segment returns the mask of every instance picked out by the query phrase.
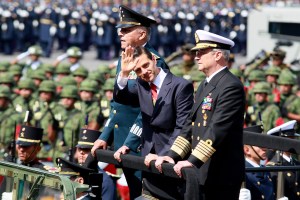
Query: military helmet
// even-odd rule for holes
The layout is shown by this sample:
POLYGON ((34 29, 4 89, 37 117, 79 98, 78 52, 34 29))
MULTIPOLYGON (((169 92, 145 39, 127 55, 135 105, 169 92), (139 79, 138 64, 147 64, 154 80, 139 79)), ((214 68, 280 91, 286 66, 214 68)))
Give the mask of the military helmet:
POLYGON ((271 88, 270 84, 266 82, 259 82, 257 83, 256 83, 253 89, 253 92, 256 93, 263 93, 270 94, 272 89, 271 88))
POLYGON ((39 56, 42 55, 42 50, 40 46, 36 45, 32 46, 31 45, 28 49, 28 53, 31 55, 35 55, 39 56))
POLYGON ((45 80, 46 78, 44 70, 38 69, 39 70, 35 70, 31 73, 30 77, 33 79, 45 80))
POLYGON ((4 64, 0 63, 0 72, 4 72, 8 71, 8 66, 4 64))
POLYGON ((115 80, 114 78, 110 78, 106 80, 105 83, 102 88, 104 91, 110 90, 114 90, 114 86, 115 80))
POLYGON ((280 67, 276 66, 272 65, 274 66, 270 66, 265 72, 266 77, 268 75, 270 75, 279 76, 281 72, 281 71, 280 67))
POLYGON ((63 88, 60 95, 61 98, 71 98, 78 99, 78 90, 76 86, 72 85, 66 85, 68 86, 64 87, 63 88))
POLYGON ((98 85, 96 81, 88 79, 84 79, 86 80, 82 81, 79 89, 81 91, 90 91, 94 93, 97 91, 98 87, 98 85))
POLYGON ((35 85, 33 81, 34 80, 28 79, 23 79, 19 81, 18 86, 19 89, 29 89, 33 90, 35 89, 35 85))
POLYGON ((68 50, 67 48, 67 53, 68 57, 82 58, 80 57, 82 57, 82 53, 81 49, 75 46, 72 47, 71 46, 68 50))
POLYGON ((296 80, 294 76, 291 72, 287 70, 283 70, 280 75, 277 81, 278 84, 281 85, 294 85, 296 84, 296 80))
POLYGON ((183 44, 185 45, 181 46, 181 50, 183 54, 192 54, 191 48, 192 49, 195 45, 190 43, 186 43, 188 44, 183 44))
POLYGON ((8 72, 1 74, 0 77, 0 81, 1 85, 2 83, 7 84, 14 84, 14 80, 12 74, 8 72))
POLYGON ((54 72, 55 74, 55 70, 56 70, 54 66, 50 64, 42 64, 42 68, 45 72, 49 72, 53 74, 54 72))
POLYGON ((13 75, 22 75, 22 67, 20 65, 16 64, 15 64, 11 66, 10 65, 9 72, 13 75))
POLYGON ((3 97, 10 99, 10 92, 11 94, 9 87, 5 86, 1 86, 0 89, 0 97, 4 98, 3 97))
POLYGON ((81 66, 75 70, 72 74, 74 75, 72 76, 78 76, 87 77, 88 75, 88 70, 85 68, 81 66))
POLYGON ((75 87, 77 84, 77 83, 74 78, 75 77, 69 76, 65 76, 63 77, 59 80, 57 84, 60 86, 74 85, 75 87))
POLYGON ((110 74, 111 68, 110 70, 109 66, 105 65, 100 65, 98 68, 99 73, 104 74, 110 74))
POLYGON ((43 81, 42 81, 39 87, 38 91, 40 92, 44 91, 45 92, 51 92, 55 93, 56 89, 56 86, 54 81, 50 80, 45 80, 43 81))
POLYGON ((286 52, 281 49, 278 48, 274 50, 271 54, 272 57, 275 58, 281 58, 281 59, 285 58, 286 54, 286 52))
POLYGON ((254 70, 252 71, 251 71, 248 77, 248 80, 251 81, 265 81, 265 75, 263 71, 261 70, 254 70))
POLYGON ((89 73, 88 79, 97 81, 98 82, 101 84, 104 84, 105 80, 104 75, 103 77, 103 73, 102 75, 101 73, 97 71, 93 71, 92 73, 89 73))
POLYGON ((60 64, 59 64, 56 69, 56 74, 70 74, 71 73, 70 69, 70 66, 67 64, 62 64, 64 63, 60 64))
POLYGON ((241 70, 237 68, 231 68, 230 71, 232 74, 239 78, 242 78, 243 76, 243 74, 241 70))

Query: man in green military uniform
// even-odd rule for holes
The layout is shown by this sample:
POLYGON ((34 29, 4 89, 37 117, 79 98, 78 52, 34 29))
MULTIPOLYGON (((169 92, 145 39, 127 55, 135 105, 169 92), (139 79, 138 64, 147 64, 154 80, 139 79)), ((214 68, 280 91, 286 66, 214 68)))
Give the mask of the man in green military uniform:
POLYGON ((17 85, 20 80, 22 76, 22 67, 20 65, 14 64, 16 65, 12 65, 9 69, 10 74, 14 77, 13 78, 15 86, 17 85))
POLYGON ((40 128, 44 128, 44 132, 42 140, 42 149, 39 155, 39 157, 47 158, 51 159, 54 153, 57 136, 59 129, 59 123, 62 119, 62 115, 63 107, 55 101, 55 91, 56 87, 54 81, 48 80, 44 80, 40 85, 39 90, 38 88, 39 94, 39 98, 32 102, 31 106, 33 113, 33 118, 30 123, 40 128))
POLYGON ((255 96, 255 103, 252 105, 248 107, 246 115, 246 122, 248 126, 250 126, 258 124, 262 124, 265 132, 275 127, 276 125, 276 121, 281 115, 280 110, 278 106, 272 103, 268 102, 268 96, 271 92, 271 88, 268 82, 259 82, 254 86, 253 90, 252 90, 255 96), (262 119, 259 119, 259 112, 261 115, 262 119))
POLYGON ((72 73, 71 72, 68 64, 62 63, 60 64, 56 67, 56 71, 55 72, 56 74, 55 79, 56 81, 60 81, 63 77, 68 76, 72 73))
POLYGON ((270 66, 265 72, 266 80, 271 86, 272 92, 269 97, 269 101, 274 103, 279 104, 280 100, 280 94, 277 83, 277 79, 278 79, 281 72, 281 69, 277 66, 270 66))
POLYGON ((99 102, 95 97, 95 95, 97 91, 97 82, 93 80, 85 79, 81 84, 79 89, 81 102, 79 108, 84 116, 88 115, 89 117, 89 121, 88 125, 89 129, 95 130, 99 130, 101 126, 102 127, 104 120, 99 102))
POLYGON ((88 70, 82 66, 81 66, 75 70, 72 74, 74 78, 77 83, 77 86, 80 86, 81 82, 87 78, 89 73, 88 74, 88 70))
POLYGON ((191 44, 186 44, 181 47, 182 57, 182 62, 170 68, 171 73, 175 72, 175 75, 177 71, 181 72, 184 78, 189 80, 192 75, 192 73, 197 72, 198 72, 198 68, 195 62, 195 53, 190 51, 193 47, 195 45, 191 44))
POLYGON ((73 146, 77 143, 78 139, 78 134, 80 130, 84 125, 84 117, 81 112, 77 109, 76 109, 74 105, 78 98, 78 90, 76 86, 74 84, 73 86, 69 85, 64 87, 60 95, 61 100, 61 104, 65 107, 63 114, 62 113, 62 118, 59 124, 60 130, 58 136, 56 147, 58 147, 58 152, 56 152, 56 155, 61 154, 60 157, 66 157, 68 152, 69 148, 73 146))
POLYGON ((252 90, 257 82, 265 81, 265 75, 263 70, 252 70, 248 77, 249 84, 248 89, 247 87, 248 93, 246 98, 249 106, 255 103, 255 96, 252 90))
POLYGON ((79 47, 74 46, 72 47, 70 47, 65 54, 59 56, 54 63, 54 65, 55 67, 65 59, 68 58, 69 64, 70 62, 69 69, 73 72, 81 66, 80 62, 79 62, 82 57, 82 52, 79 47))
POLYGON ((42 62, 39 59, 42 54, 42 50, 40 46, 36 45, 32 46, 30 46, 27 51, 17 56, 17 58, 10 63, 12 64, 16 64, 20 62, 20 60, 21 60, 29 56, 29 60, 24 63, 20 63, 23 69, 23 74, 29 78, 32 72, 32 71, 36 70, 42 66, 42 62))
POLYGON ((10 91, 8 87, 6 86, 1 86, 0 89, 0 159, 3 159, 4 154, 9 146, 11 141, 13 140, 13 136, 15 131, 15 125, 19 123, 20 123, 21 119, 14 109, 11 105, 10 91))
MULTIPOLYGON (((46 77, 44 71, 40 69, 36 70, 32 72, 30 77, 33 81, 35 86, 35 88, 39 88, 40 85, 42 81, 46 79, 46 77)), ((32 98, 36 99, 39 97, 39 93, 38 90, 35 90, 33 94, 32 93, 32 98)))
POLYGON ((284 63, 284 60, 286 56, 286 52, 281 49, 277 48, 278 49, 274 49, 274 51, 270 54, 272 59, 272 64, 279 67, 281 70, 286 69, 290 70, 288 65, 284 63))
POLYGON ((3 86, 7 86, 9 89, 11 94, 10 99, 13 100, 16 96, 16 95, 13 90, 13 89, 15 85, 12 74, 8 72, 1 74, 0 77, 0 85, 3 86))
POLYGON ((296 84, 296 80, 293 74, 289 71, 284 70, 280 75, 277 82, 278 82, 280 94, 280 101, 279 106, 283 112, 283 117, 287 117, 286 116, 287 107, 298 97, 296 95, 292 93, 292 87, 296 84))
POLYGON ((31 110, 30 103, 33 99, 32 95, 34 91, 35 87, 34 82, 30 79, 27 78, 20 81, 18 84, 19 95, 13 100, 13 104, 16 111, 16 112, 20 113, 22 118, 26 117, 25 116, 25 112, 31 110))

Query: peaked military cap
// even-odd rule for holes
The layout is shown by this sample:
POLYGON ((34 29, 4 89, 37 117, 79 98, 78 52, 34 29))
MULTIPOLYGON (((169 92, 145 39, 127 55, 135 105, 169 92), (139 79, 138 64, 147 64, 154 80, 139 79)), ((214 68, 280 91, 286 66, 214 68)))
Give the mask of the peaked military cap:
POLYGON ((117 28, 127 28, 135 26, 142 26, 149 27, 152 25, 150 24, 154 24, 158 23, 156 21, 145 16, 141 14, 136 12, 129 8, 123 5, 122 4, 119 8, 119 13, 120 21, 116 27, 117 28))
POLYGON ((262 125, 255 125, 253 126, 252 126, 244 128, 244 131, 247 131, 257 133, 263 133, 263 129, 262 125))
POLYGON ((195 36, 196 46, 191 49, 192 51, 200 49, 214 48, 221 49, 225 49, 229 50, 230 48, 234 46, 235 43, 231 40, 229 39, 216 34, 212 33, 202 30, 198 30, 195 32, 195 36))
POLYGON ((77 147, 83 148, 87 148, 91 149, 93 147, 94 143, 99 137, 101 133, 101 132, 94 130, 93 130, 82 128, 80 131, 78 143, 76 146, 77 147))
POLYGON ((40 143, 43 135, 43 129, 30 126, 22 125, 19 135, 18 140, 17 138, 16 144, 20 145, 21 146, 29 146, 33 145, 38 144, 40 143))
POLYGON ((296 133, 297 120, 293 120, 288 122, 287 122, 268 131, 267 133, 268 135, 272 135, 284 137, 291 137, 300 136, 300 135, 296 133))
POLYGON ((56 163, 58 167, 59 167, 58 172, 60 175, 73 176, 79 176, 83 177, 84 181, 84 184, 88 184, 89 182, 89 173, 95 172, 96 171, 79 165, 71 162, 63 158, 59 158, 61 157, 57 158, 56 159, 56 163))

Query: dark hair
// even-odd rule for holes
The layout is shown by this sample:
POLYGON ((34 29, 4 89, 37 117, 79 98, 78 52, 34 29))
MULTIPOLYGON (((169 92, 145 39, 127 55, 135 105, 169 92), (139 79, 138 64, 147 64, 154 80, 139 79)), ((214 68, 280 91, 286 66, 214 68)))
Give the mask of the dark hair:
POLYGON ((150 59, 152 59, 152 55, 150 51, 147 49, 141 46, 137 46, 139 47, 135 47, 133 55, 133 59, 134 59, 142 55, 142 54, 146 54, 146 56, 150 59))

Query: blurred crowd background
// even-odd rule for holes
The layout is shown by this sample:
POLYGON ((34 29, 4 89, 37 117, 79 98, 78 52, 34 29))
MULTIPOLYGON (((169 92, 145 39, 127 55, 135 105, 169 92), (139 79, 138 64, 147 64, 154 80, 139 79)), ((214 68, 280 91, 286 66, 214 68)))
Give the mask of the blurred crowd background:
POLYGON ((1 19, 0 30, 0 52, 6 55, 12 54, 15 52, 23 52, 27 50, 29 46, 39 44, 42 48, 42 55, 46 57, 50 57, 52 52, 59 50, 65 51, 68 47, 75 46, 79 47, 83 51, 87 51, 93 47, 97 52, 97 58, 103 60, 108 60, 119 56, 120 48, 120 42, 117 36, 116 22, 119 20, 118 7, 121 4, 126 5, 137 11, 155 19, 159 24, 152 26, 152 34, 150 42, 155 49, 159 49, 162 55, 166 57, 176 50, 184 44, 194 42, 194 33, 196 29, 203 29, 232 39, 236 44, 231 52, 246 55, 247 39, 247 19, 249 11, 253 9, 259 9, 263 6, 294 6, 300 3, 298 0, 287 0, 283 1, 271 0, 175 0, 157 1, 143 0, 139 1, 133 0, 131 1, 85 0, 44 0, 40 1, 34 0, 26 0, 18 1, 2 0, 0 6, 0 15, 1 19))

